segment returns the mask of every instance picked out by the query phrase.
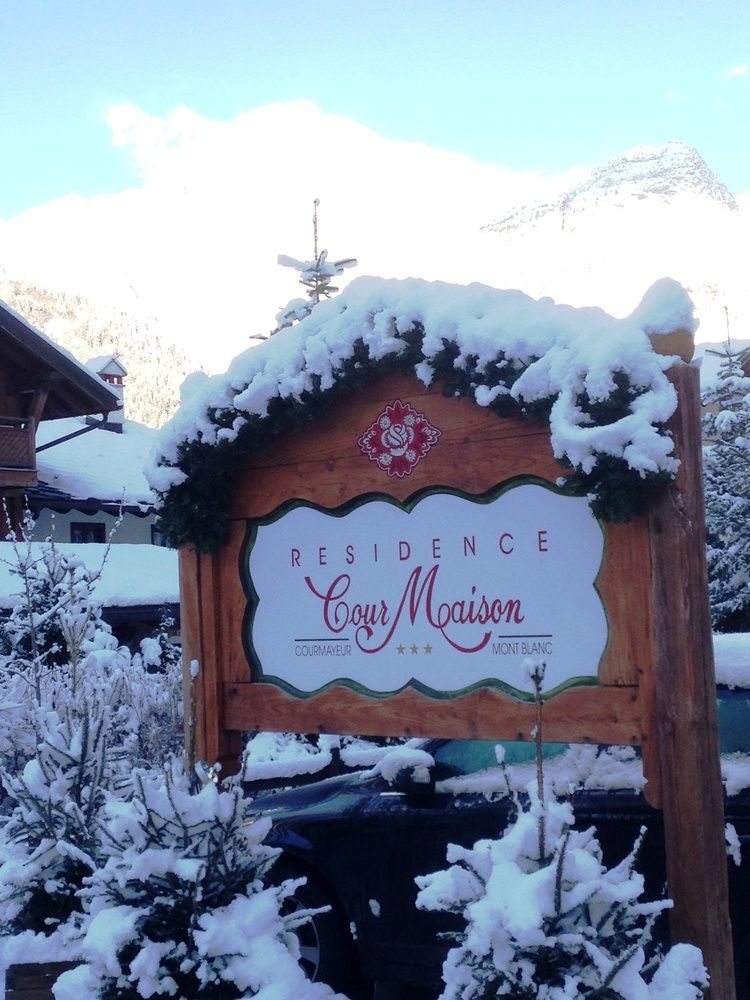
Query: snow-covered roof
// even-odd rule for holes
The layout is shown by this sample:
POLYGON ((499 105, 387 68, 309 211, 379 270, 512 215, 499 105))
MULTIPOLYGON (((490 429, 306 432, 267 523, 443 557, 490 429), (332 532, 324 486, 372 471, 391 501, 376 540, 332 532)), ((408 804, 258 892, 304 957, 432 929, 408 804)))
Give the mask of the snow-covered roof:
POLYGON ((89 359, 86 363, 86 367, 99 374, 103 373, 117 375, 122 377, 127 375, 127 371, 118 358, 113 354, 99 356, 89 359))
POLYGON ((20 367, 26 380, 36 369, 47 378, 51 373, 56 377, 49 380, 49 391, 42 418, 47 419, 77 414, 108 412, 118 409, 119 402, 102 381, 70 353, 33 326, 21 315, 0 299, 0 341, 5 359, 15 367, 20 367))
POLYGON ((548 402, 554 454, 588 475, 601 454, 614 456, 640 475, 676 471, 672 441, 660 427, 676 408, 676 395, 664 372, 675 360, 655 353, 648 337, 696 327, 693 304, 682 286, 668 278, 658 281, 630 317, 618 320, 597 307, 579 308, 557 304, 549 298, 535 300, 519 291, 504 291, 477 284, 463 286, 412 279, 358 278, 337 297, 320 303, 304 320, 235 358, 226 374, 192 379, 183 394, 183 406, 161 432, 146 473, 152 486, 168 504, 170 491, 186 482, 185 449, 188 445, 212 446, 231 443, 268 416, 271 403, 287 400, 303 401, 332 388, 357 368, 371 368, 376 375, 379 363, 396 359, 427 385, 446 368, 446 354, 453 370, 466 370, 472 396, 479 406, 492 406, 502 396, 523 408, 548 402), (580 401, 605 402, 617 393, 616 376, 625 375, 637 393, 625 414, 597 425, 580 401))
MULTIPOLYGON (((129 607, 147 605, 175 604, 179 602, 178 553, 174 550, 161 547, 141 544, 120 543, 110 546, 101 577, 95 584, 94 599, 106 607, 129 607)), ((23 581, 9 570, 17 562, 11 542, 2 541, 0 545, 0 609, 10 609, 18 603, 23 581)), ((54 543, 61 555, 78 557, 90 572, 97 572, 102 565, 107 545, 92 543, 88 544, 54 543)), ((31 543, 34 556, 40 552, 44 543, 31 543)))
MULTIPOLYGON (((38 475, 40 480, 78 499, 94 499, 115 503, 150 505, 154 504, 154 496, 146 480, 144 467, 156 433, 153 429, 132 421, 125 421, 123 433, 96 429, 42 451, 37 454, 38 475)), ((82 419, 67 418, 41 423, 37 433, 37 446, 42 445, 63 437, 86 426, 82 419)))

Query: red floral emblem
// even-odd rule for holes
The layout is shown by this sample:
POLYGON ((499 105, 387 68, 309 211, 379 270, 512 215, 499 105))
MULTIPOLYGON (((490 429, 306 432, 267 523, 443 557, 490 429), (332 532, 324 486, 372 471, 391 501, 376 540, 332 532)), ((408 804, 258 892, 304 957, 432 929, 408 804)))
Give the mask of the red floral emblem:
POLYGON ((440 436, 440 431, 432 425, 423 414, 418 412, 409 404, 396 400, 387 406, 358 440, 361 451, 391 477, 402 478, 409 475, 418 462, 427 455, 440 436))

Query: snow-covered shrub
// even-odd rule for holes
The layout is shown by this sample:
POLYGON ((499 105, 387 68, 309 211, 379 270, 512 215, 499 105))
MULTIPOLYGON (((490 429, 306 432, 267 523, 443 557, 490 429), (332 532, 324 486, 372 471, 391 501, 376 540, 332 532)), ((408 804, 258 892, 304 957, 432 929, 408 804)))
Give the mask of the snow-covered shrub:
POLYGON ((9 566, 11 574, 19 578, 18 600, 7 618, 0 623, 0 666, 11 671, 26 669, 37 679, 56 666, 72 662, 77 665, 84 642, 90 641, 102 625, 100 605, 93 599, 93 587, 98 574, 92 575, 79 558, 62 554, 52 541, 40 546, 31 544, 33 522, 27 512, 23 527, 23 538, 19 541, 11 536, 13 558, 9 566))
POLYGON ((671 902, 640 902, 645 880, 634 869, 640 838, 623 862, 608 870, 594 829, 575 830, 571 802, 557 800, 545 784, 542 763, 542 697, 543 663, 529 663, 529 677, 534 685, 537 708, 537 779, 528 785, 524 802, 515 795, 510 780, 506 783, 517 813, 499 839, 479 841, 470 849, 448 845, 448 869, 417 878, 419 908, 460 914, 467 923, 444 962, 442 1000, 479 1000, 505 996, 520 1000, 571 1000, 585 997, 600 1000, 644 1000, 669 996, 671 1000, 698 1000, 708 980, 698 949, 683 945, 669 952, 661 966, 649 951, 654 920, 671 902))
POLYGON ((162 763, 169 752, 178 752, 181 735, 181 676, 178 651, 168 642, 164 629, 142 643, 141 653, 132 655, 126 646, 120 646, 109 625, 102 619, 102 609, 95 596, 95 586, 101 571, 90 573, 79 559, 63 554, 53 542, 33 543, 30 539, 33 523, 26 521, 23 539, 13 541, 10 570, 19 578, 18 600, 12 612, 0 625, 0 764, 9 772, 19 772, 36 751, 38 729, 49 711, 72 717, 90 703, 110 706, 111 742, 124 745, 138 763, 162 763))
MULTIPOLYGON (((467 924, 445 962, 443 1000, 475 1000, 492 996, 552 1000, 586 996, 630 1000, 665 995, 646 985, 654 971, 646 958, 654 918, 668 903, 640 903, 644 879, 633 870, 637 848, 615 868, 606 869, 594 830, 574 831, 571 804, 555 801, 543 805, 532 782, 528 789, 529 802, 499 840, 481 840, 468 850, 451 844, 448 853, 449 869, 419 878, 418 907, 430 910, 446 910, 463 915, 467 924), (539 823, 544 823, 546 854, 539 857, 539 823)), ((682 979, 671 1000, 699 998, 707 978, 698 954, 692 954, 691 979, 682 979)))
POLYGON ((0 830, 0 921, 7 934, 30 929, 48 934, 82 908, 77 893, 99 861, 98 813, 107 795, 120 791, 135 763, 164 760, 179 749, 181 703, 179 658, 156 639, 134 656, 116 640, 94 596, 98 573, 90 574, 79 560, 66 556, 52 543, 31 543, 32 522, 27 518, 22 539, 12 542, 12 568, 19 580, 19 602, 0 628, 5 643, 0 654, 0 772, 5 793, 0 808, 7 818, 0 830))
POLYGON ((279 1000, 304 1000, 333 995, 327 987, 307 981, 297 961, 297 940, 292 931, 306 915, 281 916, 281 903, 298 883, 290 881, 276 888, 264 880, 277 852, 261 843, 268 830, 268 820, 253 821, 252 804, 237 787, 222 792, 212 783, 195 793, 177 763, 164 773, 135 772, 134 793, 129 801, 110 799, 103 809, 103 846, 107 861, 89 877, 84 895, 87 916, 81 948, 86 965, 62 976, 55 989, 57 999, 84 995, 111 998, 150 997, 157 995, 224 998, 254 996, 264 990, 279 1000))
POLYGON ((84 876, 95 870, 98 852, 98 815, 104 801, 107 788, 116 785, 116 770, 107 745, 107 709, 89 706, 78 719, 50 712, 44 720, 37 755, 28 761, 20 775, 2 772, 4 787, 14 807, 7 821, 0 830, 0 923, 5 933, 32 930, 48 934, 82 907, 76 893, 82 886, 84 876))
POLYGON ((124 677, 125 690, 121 703, 123 723, 127 712, 130 724, 129 732, 124 741, 134 763, 160 769, 166 760, 181 753, 184 741, 183 726, 183 680, 180 648, 169 641, 168 630, 171 622, 164 619, 154 634, 141 640, 139 653, 134 654, 124 677))

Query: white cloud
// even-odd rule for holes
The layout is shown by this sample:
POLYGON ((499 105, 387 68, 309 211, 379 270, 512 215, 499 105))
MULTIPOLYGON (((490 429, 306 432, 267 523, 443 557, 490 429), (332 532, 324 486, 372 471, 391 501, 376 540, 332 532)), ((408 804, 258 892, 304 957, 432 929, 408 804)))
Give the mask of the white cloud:
POLYGON ((479 164, 462 154, 386 139, 358 122, 325 113, 308 101, 261 106, 227 122, 212 121, 183 106, 162 117, 151 115, 131 103, 112 106, 106 116, 114 144, 132 158, 141 179, 140 186, 115 194, 84 199, 72 195, 0 223, 0 260, 11 270, 73 290, 116 296, 132 309, 134 293, 141 307, 160 314, 166 329, 217 367, 246 345, 249 334, 270 329, 276 310, 298 293, 293 275, 275 264, 279 251, 303 258, 312 252, 312 201, 319 196, 321 243, 335 256, 357 255, 361 273, 503 283, 483 251, 479 227, 508 206, 532 198, 544 198, 570 184, 581 171, 557 177, 521 173, 479 164))
POLYGON ((728 78, 746 76, 750 68, 745 64, 740 64, 742 65, 737 65, 728 70, 724 75, 728 78))
MULTIPOLYGON (((346 273, 342 283, 358 274, 484 282, 500 287, 519 287, 575 304, 598 304, 621 315, 631 310, 653 279, 668 273, 691 285, 720 284, 726 271, 737 288, 744 288, 747 235, 738 218, 731 229, 680 212, 676 236, 674 214, 654 220, 645 201, 640 210, 568 219, 564 230, 553 215, 532 232, 502 237, 479 228, 521 203, 548 201, 581 181, 589 172, 580 167, 557 176, 516 172, 478 163, 463 154, 387 139, 351 120, 325 113, 307 100, 258 107, 228 122, 214 121, 183 107, 157 117, 132 104, 113 105, 106 114, 113 142, 138 167, 139 183, 126 191, 89 198, 72 195, 0 223, 0 263, 10 275, 120 303, 129 311, 158 315, 163 333, 183 344, 212 371, 224 368, 230 357, 247 347, 250 335, 270 330, 277 310, 300 292, 294 273, 276 264, 279 252, 303 259, 312 253, 312 202, 320 197, 320 239, 333 257, 357 256, 360 267, 346 273)), ((701 334, 716 325, 706 321, 701 334)))

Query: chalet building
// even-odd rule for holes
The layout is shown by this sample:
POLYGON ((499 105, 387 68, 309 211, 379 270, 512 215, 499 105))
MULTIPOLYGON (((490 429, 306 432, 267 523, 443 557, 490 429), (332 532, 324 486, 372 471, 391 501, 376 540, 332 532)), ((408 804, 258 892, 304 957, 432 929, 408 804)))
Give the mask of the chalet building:
POLYGON ((47 537, 53 530, 58 541, 76 543, 104 543, 116 526, 113 544, 161 544, 161 537, 156 527, 153 495, 142 470, 153 442, 154 430, 136 422, 125 420, 125 380, 128 372, 116 357, 108 355, 91 359, 85 366, 106 382, 120 404, 102 420, 92 417, 63 419, 50 422, 40 431, 37 441, 38 485, 27 493, 27 500, 36 522, 38 537, 47 537))
MULTIPOLYGON (((62 551, 74 551, 92 570, 98 566, 114 526, 113 548, 97 592, 105 614, 121 642, 133 645, 152 630, 165 612, 179 623, 177 553, 159 548, 161 540, 155 525, 154 498, 142 472, 155 432, 150 428, 124 419, 124 366, 113 356, 96 357, 84 366, 0 301, 0 494, 14 526, 19 524, 27 507, 36 521, 34 538, 40 541, 52 535, 62 551)), ((18 582, 0 572, 0 614, 14 605, 18 582)))
POLYGON ((119 403, 117 396, 100 378, 51 341, 8 306, 0 301, 0 497, 4 502, 12 524, 18 523, 23 507, 24 493, 38 485, 36 450, 37 431, 41 422, 59 418, 69 418, 92 414, 107 414, 117 410, 119 403))
MULTIPOLYGON (((122 434, 124 421, 124 381, 127 375, 127 371, 117 356, 111 355, 105 355, 93 358, 86 362, 86 367, 95 372, 109 387, 111 392, 116 395, 120 403, 119 408, 109 413, 101 427, 106 430, 122 434)), ((95 423, 94 418, 88 417, 86 422, 95 423)))

